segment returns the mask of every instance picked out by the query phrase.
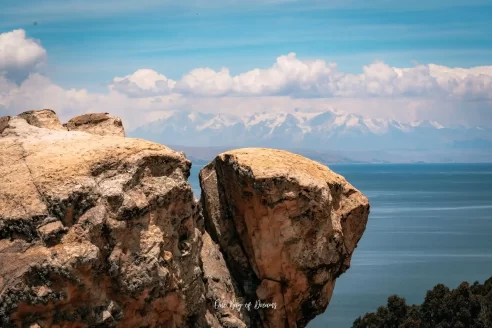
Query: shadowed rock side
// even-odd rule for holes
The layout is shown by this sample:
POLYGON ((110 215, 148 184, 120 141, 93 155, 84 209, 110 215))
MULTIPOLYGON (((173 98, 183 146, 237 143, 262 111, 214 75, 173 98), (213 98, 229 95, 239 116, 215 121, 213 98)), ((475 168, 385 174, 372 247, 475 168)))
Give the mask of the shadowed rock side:
POLYGON ((341 177, 324 166, 288 152, 265 149, 241 149, 221 154, 200 172, 202 195, 201 203, 195 199, 188 181, 191 163, 184 155, 164 146, 138 139, 125 138, 120 120, 106 114, 94 114, 77 117, 63 127, 52 110, 28 111, 18 116, 0 118, 0 327, 194 327, 198 328, 303 327, 328 305, 336 278, 349 267, 351 256, 365 228, 369 211, 368 200, 341 177), (258 301, 277 304, 275 308, 254 308, 258 301), (238 305, 252 303, 250 310, 238 305))
MULTIPOLYGON (((251 327, 305 327, 309 321, 326 309, 331 297, 336 279, 349 268, 352 254, 365 229, 369 213, 368 199, 344 179, 324 166, 298 155, 278 150, 250 148, 231 151, 220 155, 200 172, 200 178, 205 225, 213 240, 219 244, 231 274, 235 287, 227 290, 209 290, 208 299, 243 299, 247 301, 276 304, 276 309, 265 308, 256 312, 248 312, 251 327)), ((220 321, 222 314, 215 312, 220 321)))
POLYGON ((5 117, 0 117, 0 135, 7 127, 11 117, 9 116, 3 116, 5 117))
POLYGON ((3 130, 0 136, 0 253, 0 322, 3 327, 205 327, 205 300, 200 259, 202 219, 199 206, 187 181, 191 163, 180 154, 164 146, 136 139, 116 137, 102 137, 85 133, 54 130, 31 125, 21 115, 2 120, 3 130))
POLYGON ((111 135, 112 136, 120 136, 124 138, 125 134, 122 122, 120 118, 112 116, 107 113, 95 113, 91 114, 87 114, 76 117, 70 120, 66 125, 67 129, 71 131, 80 131, 103 136, 111 135))
POLYGON ((223 256, 218 245, 212 239, 206 231, 203 235, 203 244, 201 253, 201 257, 203 265, 203 277, 207 290, 206 296, 208 305, 207 312, 207 322, 210 327, 219 328, 217 327, 243 328, 256 326, 250 320, 249 316, 246 309, 235 306, 231 306, 231 304, 246 304, 245 299, 236 298, 240 293, 235 282, 233 280, 223 256))

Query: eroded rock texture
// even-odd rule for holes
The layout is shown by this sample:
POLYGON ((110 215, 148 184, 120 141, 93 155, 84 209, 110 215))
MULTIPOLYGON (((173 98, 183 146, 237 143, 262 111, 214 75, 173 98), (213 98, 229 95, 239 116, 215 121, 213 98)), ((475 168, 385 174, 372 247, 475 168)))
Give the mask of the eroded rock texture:
POLYGON ((103 136, 119 136, 124 137, 125 133, 121 119, 117 117, 109 115, 109 113, 95 113, 91 114, 85 114, 74 118, 69 121, 66 125, 67 129, 71 131, 81 131, 103 136))
POLYGON ((227 299, 240 298, 255 303, 259 302, 277 305, 276 309, 265 308, 256 312, 250 312, 250 325, 260 327, 304 327, 312 319, 325 310, 330 300, 336 280, 349 267, 352 254, 365 229, 369 212, 368 200, 341 176, 336 174, 324 166, 300 156, 279 150, 251 148, 232 151, 220 155, 200 172, 205 224, 213 240, 219 244, 229 268, 235 288, 217 290, 209 289, 209 299, 227 299))
POLYGON ((0 137, 0 319, 1 327, 112 327, 199 327, 205 316, 204 288, 200 263, 201 240, 199 203, 195 200, 190 186, 187 181, 191 163, 180 154, 164 146, 136 139, 117 137, 102 137, 86 133, 55 130, 40 127, 36 121, 17 116, 1 120, 3 127, 0 137))
POLYGON ((50 109, 44 109, 42 110, 34 110, 23 112, 18 116, 24 119, 30 124, 37 127, 46 128, 56 130, 67 130, 62 125, 54 111, 50 109))
POLYGON ((336 278, 349 267, 352 254, 365 228, 369 211, 368 200, 344 179, 324 166, 288 152, 266 149, 241 149, 221 154, 199 173, 203 199, 197 201, 188 182, 191 164, 183 154, 157 144, 137 139, 125 138, 121 120, 105 114, 90 114, 75 118, 62 126, 53 110, 23 112, 18 116, 0 118, 0 327, 197 327, 260 328, 303 327, 314 317, 325 310, 330 300, 336 278), (275 308, 257 307, 261 304, 275 304, 275 308))

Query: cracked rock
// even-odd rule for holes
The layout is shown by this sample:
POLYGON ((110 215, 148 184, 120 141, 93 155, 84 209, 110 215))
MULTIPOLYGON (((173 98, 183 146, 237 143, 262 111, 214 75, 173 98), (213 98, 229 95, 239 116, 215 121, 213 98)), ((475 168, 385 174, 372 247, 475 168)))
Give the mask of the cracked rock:
POLYGON ((38 228, 38 231, 42 239, 46 242, 54 239, 58 239, 61 234, 65 233, 68 229, 63 226, 62 222, 57 220, 58 221, 50 222, 38 228))
MULTIPOLYGON (((363 195, 343 178, 325 166, 295 154, 273 149, 248 148, 230 151, 219 155, 200 172, 205 225, 210 235, 219 245, 231 274, 230 279, 236 287, 229 290, 219 290, 208 287, 213 297, 244 298, 258 305, 259 320, 251 317, 251 326, 266 327, 305 327, 310 320, 326 310, 332 294, 335 281, 350 266, 350 259, 365 229, 369 213, 369 202, 363 195)), ((213 256, 202 256, 205 269, 209 263, 214 263, 213 256)), ((212 275, 210 281, 217 282, 212 275)), ((252 317, 255 312, 247 312, 252 317)))
POLYGON ((97 326, 134 327, 199 327, 205 316, 205 289, 201 274, 199 253, 201 246, 201 232, 195 228, 201 218, 191 187, 187 181, 191 164, 184 156, 164 146, 141 140, 121 137, 122 126, 113 123, 122 121, 105 116, 102 123, 97 116, 71 121, 83 124, 78 129, 97 133, 89 133, 60 129, 51 111, 39 111, 3 119, 6 127, 0 135, 0 237, 0 327, 20 326, 33 318, 40 327, 93 327, 97 326), (109 203, 114 190, 120 190, 125 199, 134 202, 124 209, 109 203), (180 257, 179 242, 182 235, 188 236, 185 247, 189 256, 180 257), (104 137, 98 134, 96 129, 104 129, 103 124, 115 125, 104 137), (181 281, 173 286, 171 281, 181 281), (186 220, 186 227, 180 223, 186 220))
POLYGON ((201 201, 195 200, 188 180, 192 163, 183 155, 165 146, 138 139, 125 138, 121 120, 105 113, 81 115, 62 126, 53 110, 28 111, 17 116, 0 118, 0 295, 0 327, 135 327, 258 328, 305 327, 310 320, 325 310, 330 300, 336 279, 349 268, 352 255, 365 229, 369 212, 369 203, 365 197, 342 177, 320 164, 284 151, 252 148, 230 151, 220 155, 200 171, 201 201))

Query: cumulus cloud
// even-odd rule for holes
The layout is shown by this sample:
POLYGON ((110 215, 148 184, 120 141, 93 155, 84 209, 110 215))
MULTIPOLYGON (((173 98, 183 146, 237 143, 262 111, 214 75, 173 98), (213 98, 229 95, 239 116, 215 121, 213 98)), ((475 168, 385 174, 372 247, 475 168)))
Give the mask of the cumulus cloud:
POLYGON ((168 110, 181 110, 207 112, 211 113, 226 112, 242 115, 250 115, 256 112, 290 112, 296 108, 319 111, 329 108, 334 108, 371 117, 382 117, 405 121, 428 119, 437 121, 444 125, 451 124, 462 124, 492 126, 492 115, 486 113, 492 109, 492 101, 471 102, 437 99, 422 97, 376 97, 368 98, 346 97, 318 98, 295 98, 288 96, 222 96, 218 97, 202 96, 189 96, 176 93, 161 96, 141 97, 132 97, 114 90, 104 93, 91 93, 84 89, 65 89, 39 74, 31 74, 20 86, 0 76, 0 115, 15 115, 26 110, 48 108, 55 110, 64 122, 75 116, 92 112, 110 112, 114 115, 122 117, 125 127, 128 131, 166 115, 168 110))
POLYGON ((127 95, 131 97, 149 97, 159 95, 165 95, 171 93, 176 83, 176 82, 150 69, 140 69, 132 74, 121 78, 119 77, 115 77, 109 87, 111 89, 127 95))
POLYGON ((84 89, 67 89, 54 83, 36 71, 46 58, 46 52, 36 41, 27 38, 23 30, 0 34, 0 116, 17 114, 30 109, 50 108, 55 110, 63 121, 84 113, 93 112, 110 112, 123 118, 126 129, 131 129, 163 116, 167 110, 187 110, 207 112, 229 112, 241 114, 268 111, 291 111, 296 108, 318 110, 336 108, 373 117, 384 117, 407 121, 421 119, 431 119, 446 123, 462 123, 492 125, 492 66, 468 68, 453 68, 436 65, 418 65, 408 68, 396 68, 379 61, 364 66, 360 74, 350 74, 339 70, 336 64, 319 60, 301 60, 293 53, 279 57, 271 67, 264 69, 255 69, 233 76, 226 67, 217 71, 209 68, 198 68, 190 71, 177 80, 170 79, 163 74, 150 69, 140 69, 130 75, 115 77, 106 93, 92 93, 84 89))
POLYGON ((328 63, 322 60, 300 60, 294 52, 287 55, 278 57, 274 65, 267 69, 255 69, 232 77, 227 67, 217 71, 207 68, 197 68, 186 74, 178 81, 170 80, 163 75, 151 70, 141 70, 123 78, 115 78, 110 88, 134 97, 143 97, 176 93, 192 96, 209 97, 234 96, 269 96, 316 97, 425 97, 473 100, 492 100, 492 66, 476 67, 468 69, 447 67, 435 65, 419 65, 409 68, 396 68, 379 61, 364 66, 361 74, 351 74, 339 71, 335 63, 328 63))
POLYGON ((6 115, 16 115, 27 110, 48 108, 56 111, 62 121, 65 122, 74 117, 85 113, 104 112, 109 112, 122 118, 126 128, 130 129, 150 121, 155 117, 161 115, 163 110, 184 108, 184 98, 179 95, 173 95, 158 97, 149 97, 133 98, 119 92, 111 91, 104 93, 92 93, 84 89, 68 89, 54 83, 49 78, 37 73, 32 74, 20 84, 13 83, 0 75, 0 117, 6 115))
POLYGON ((469 69, 459 68, 451 68, 444 66, 430 64, 429 66, 430 74, 435 77, 436 81, 442 89, 448 91, 457 97, 469 100, 492 100, 492 66, 486 66, 474 67, 469 69))
POLYGON ((20 29, 0 34, 0 75, 6 76, 8 79, 19 82, 26 78, 30 73, 37 70, 46 60, 46 51, 37 40, 27 38, 24 30, 20 29))
POLYGON ((78 90, 72 89, 65 89, 53 83, 48 78, 36 73, 31 75, 19 85, 7 81, 7 84, 2 83, 2 79, 0 77, 0 105, 8 110, 10 114, 15 114, 30 109, 51 108, 55 109, 59 108, 64 110, 68 115, 81 112, 87 110, 87 106, 91 104, 91 102, 94 98, 94 95, 90 95, 85 89, 78 90))

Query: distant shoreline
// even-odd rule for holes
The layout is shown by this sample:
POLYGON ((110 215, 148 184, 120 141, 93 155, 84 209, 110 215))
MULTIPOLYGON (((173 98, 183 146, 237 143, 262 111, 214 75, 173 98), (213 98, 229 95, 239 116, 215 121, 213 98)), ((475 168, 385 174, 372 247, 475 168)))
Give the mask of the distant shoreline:
MULTIPOLYGON (((339 162, 334 162, 330 163, 324 162, 320 162, 324 165, 338 165, 336 166, 345 165, 492 165, 492 162, 400 162, 380 163, 372 162, 362 163, 352 162, 354 163, 346 162, 341 163, 339 162)), ((208 161, 204 160, 191 160, 193 166, 205 166, 214 159, 208 161)))
MULTIPOLYGON (((479 164, 492 164, 492 152, 490 155, 481 153, 465 152, 456 152, 444 150, 402 150, 380 151, 372 151, 368 150, 362 151, 315 150, 311 149, 278 148, 300 155, 326 165, 337 165, 341 164, 360 165, 373 164, 377 165, 386 164, 415 165, 436 164, 468 164, 472 165, 479 164)), ((196 164, 207 164, 211 161, 218 155, 230 149, 245 148, 243 147, 220 147, 216 146, 202 147, 195 147, 175 145, 165 145, 172 149, 184 152, 189 160, 196 164)))

